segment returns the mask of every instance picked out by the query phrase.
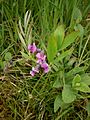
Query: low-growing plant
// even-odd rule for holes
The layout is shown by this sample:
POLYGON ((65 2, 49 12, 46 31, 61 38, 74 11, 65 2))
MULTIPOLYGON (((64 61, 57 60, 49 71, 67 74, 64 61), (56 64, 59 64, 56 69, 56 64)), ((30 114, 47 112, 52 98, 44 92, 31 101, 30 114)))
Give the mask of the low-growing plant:
MULTIPOLYGON (((88 65, 84 64, 83 59, 83 54, 87 44, 90 38, 90 36, 88 36, 88 37, 83 50, 79 47, 79 53, 76 53, 75 49, 75 45, 74 43, 80 42, 80 44, 82 44, 80 41, 83 36, 84 32, 84 30, 81 24, 80 25, 80 21, 78 23, 77 21, 80 20, 82 20, 77 17, 76 19, 76 23, 73 24, 73 31, 71 26, 70 24, 70 28, 66 28, 66 30, 64 25, 58 25, 58 26, 55 31, 50 34, 48 38, 48 41, 46 45, 46 56, 42 51, 36 47, 35 43, 32 43, 32 39, 28 43, 27 45, 27 40, 29 40, 29 38, 26 39, 25 37, 23 40, 23 34, 26 38, 27 34, 27 31, 25 34, 24 32, 20 22, 19 23, 19 27, 21 31, 21 32, 18 31, 19 36, 22 43, 23 48, 23 52, 21 52, 23 58, 33 61, 32 62, 31 67, 33 67, 31 72, 30 73, 33 78, 36 73, 40 73, 39 72, 40 65, 44 70, 45 71, 46 69, 47 79, 53 81, 52 88, 52 89, 57 90, 58 90, 54 103, 54 110, 55 114, 60 108, 60 111, 62 114, 56 118, 55 119, 55 120, 59 120, 63 115, 63 111, 67 110, 67 112, 70 110, 74 109, 74 105, 78 100, 87 99, 88 99, 90 91, 90 77, 89 73, 86 72, 88 68, 88 65), (46 63, 45 59, 47 54, 47 60, 48 64, 46 63), (38 64, 34 69, 33 65, 38 64), (49 63, 50 69, 51 70, 49 70, 48 65, 49 63), (79 56, 79 58, 75 55, 76 54, 79 56), (27 54, 26 52, 27 50, 27 54), (53 78, 54 76, 54 80, 53 78)), ((24 21, 24 26, 27 22, 27 29, 31 29, 30 30, 32 29, 28 27, 28 23, 30 15, 28 10, 25 16, 24 21)), ((40 75, 44 80, 44 76, 41 75, 43 74, 42 72, 38 75, 36 75, 36 80, 40 75)))

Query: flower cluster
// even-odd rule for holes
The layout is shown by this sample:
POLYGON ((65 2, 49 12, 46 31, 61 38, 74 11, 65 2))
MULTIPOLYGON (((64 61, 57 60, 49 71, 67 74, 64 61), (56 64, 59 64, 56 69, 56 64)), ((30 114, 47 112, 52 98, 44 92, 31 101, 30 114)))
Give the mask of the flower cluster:
POLYGON ((34 42, 33 44, 29 44, 28 47, 29 52, 32 53, 37 53, 35 54, 37 59, 37 63, 36 67, 32 67, 32 70, 30 72, 31 76, 33 76, 37 73, 39 73, 41 67, 44 71, 44 73, 48 73, 49 71, 49 67, 46 61, 46 55, 45 55, 43 50, 42 52, 42 50, 37 48, 34 42))

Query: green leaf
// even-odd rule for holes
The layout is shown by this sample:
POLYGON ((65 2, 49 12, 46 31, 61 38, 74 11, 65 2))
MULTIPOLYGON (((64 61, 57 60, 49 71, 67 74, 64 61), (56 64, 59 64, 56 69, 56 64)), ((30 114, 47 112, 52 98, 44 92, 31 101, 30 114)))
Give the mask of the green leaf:
POLYGON ((72 82, 72 86, 75 87, 73 88, 82 92, 86 92, 84 93, 89 92, 90 92, 90 89, 88 85, 84 82, 82 80, 80 76, 81 75, 76 75, 73 80, 72 82))
POLYGON ((71 54, 72 54, 73 50, 73 48, 70 48, 70 49, 64 52, 57 57, 54 61, 55 62, 61 61, 63 59, 67 56, 71 54))
POLYGON ((7 62, 6 61, 2 61, 1 66, 2 69, 4 69, 7 64, 7 62))
POLYGON ((52 66, 53 70, 58 71, 58 66, 56 64, 52 64, 52 66))
POLYGON ((80 33, 75 31, 71 33, 66 36, 62 44, 61 49, 61 50, 66 48, 67 47, 72 43, 73 43, 78 36, 79 34, 80 33))
POLYGON ((4 69, 4 68, 6 65, 6 61, 4 61, 0 60, 0 69, 4 69))
POLYGON ((54 112, 57 112, 60 107, 62 110, 67 109, 70 105, 70 103, 64 103, 64 101, 62 99, 62 94, 60 92, 60 94, 56 96, 56 98, 54 102, 54 112))
POLYGON ((17 27, 17 31, 20 39, 23 47, 26 49, 27 47, 24 39, 21 33, 20 33, 18 28, 17 27))
POLYGON ((75 87, 75 89, 81 91, 81 92, 90 93, 90 89, 88 85, 82 82, 81 81, 80 85, 75 87))
POLYGON ((5 59, 6 61, 10 61, 12 58, 12 56, 10 52, 7 52, 5 55, 5 59))
POLYGON ((80 86, 81 78, 79 74, 77 74, 74 78, 72 82, 72 86, 75 87, 76 86, 80 86))
POLYGON ((80 22, 82 19, 82 15, 80 9, 79 10, 76 6, 73 11, 73 12, 70 24, 70 28, 72 28, 73 29, 76 24, 80 23, 80 22))
POLYGON ((90 76, 87 74, 83 74, 81 77, 81 82, 86 83, 84 84, 90 85, 90 76))
POLYGON ((54 103, 54 112, 58 112, 57 111, 61 106, 62 100, 60 95, 58 95, 55 100, 54 103))
POLYGON ((86 67, 76 67, 74 68, 67 73, 66 72, 66 77, 69 77, 81 72, 84 72, 85 68, 86 67))
POLYGON ((76 31, 80 31, 80 36, 83 36, 84 34, 84 29, 82 25, 80 24, 78 24, 74 27, 76 31))
POLYGON ((22 57, 23 57, 27 59, 29 59, 29 57, 26 53, 22 52, 21 51, 22 57))
POLYGON ((73 102, 76 98, 76 97, 75 93, 69 85, 65 85, 63 90, 62 93, 62 99, 65 103, 69 103, 73 102))
POLYGON ((70 58, 68 63, 67 64, 68 67, 73 65, 76 61, 77 58, 75 57, 71 57, 73 58, 70 58))
POLYGON ((54 82, 53 86, 54 88, 58 88, 62 87, 62 84, 59 78, 54 82))
POLYGON ((54 33, 54 35, 57 41, 57 45, 58 51, 60 49, 64 38, 64 27, 65 26, 61 25, 59 26, 58 26, 54 33))
POLYGON ((57 52, 57 42, 54 36, 52 35, 51 35, 48 41, 47 51, 47 55, 49 62, 52 62, 57 52))
POLYGON ((78 23, 82 20, 82 14, 80 10, 79 8, 78 10, 77 6, 74 10, 73 19, 77 21, 75 22, 78 23))

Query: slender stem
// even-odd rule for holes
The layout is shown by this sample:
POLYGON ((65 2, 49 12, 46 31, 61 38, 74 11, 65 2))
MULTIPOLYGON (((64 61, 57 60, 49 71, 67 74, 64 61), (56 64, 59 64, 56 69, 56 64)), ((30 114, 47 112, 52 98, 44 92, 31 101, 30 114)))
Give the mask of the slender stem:
POLYGON ((80 63, 82 58, 85 51, 87 45, 90 39, 90 35, 89 35, 84 47, 80 58, 79 61, 79 65, 80 63))

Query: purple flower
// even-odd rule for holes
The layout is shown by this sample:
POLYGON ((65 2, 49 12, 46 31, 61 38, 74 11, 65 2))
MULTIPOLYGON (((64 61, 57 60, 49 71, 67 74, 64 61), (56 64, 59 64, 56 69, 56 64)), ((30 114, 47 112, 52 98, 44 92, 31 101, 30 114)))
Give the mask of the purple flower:
POLYGON ((39 66, 35 66, 37 67, 32 67, 32 71, 36 72, 34 73, 39 73, 39 66))
POLYGON ((36 73, 40 73, 39 72, 40 65, 35 66, 37 67, 32 67, 32 71, 31 69, 30 73, 33 77, 36 73))
POLYGON ((31 76, 33 77, 35 74, 35 72, 34 71, 30 71, 31 76))
POLYGON ((41 65, 45 60, 46 58, 46 54, 45 56, 43 51, 41 51, 41 52, 36 54, 37 60, 38 58, 37 63, 39 63, 41 65))
POLYGON ((45 62, 41 64, 41 67, 44 69, 44 73, 48 73, 49 71, 49 67, 47 63, 45 62))
POLYGON ((36 47, 35 43, 32 44, 30 44, 28 45, 28 49, 31 53, 35 53, 36 52, 37 64, 34 68, 33 66, 31 71, 30 72, 30 73, 32 77, 36 75, 35 74, 39 73, 40 68, 43 68, 44 72, 44 73, 48 73, 49 71, 49 67, 47 63, 46 62, 46 55, 43 53, 45 52, 40 49, 36 47))
POLYGON ((36 45, 35 44, 34 42, 31 46, 31 44, 28 45, 28 49, 31 53, 35 53, 37 49, 36 45))

